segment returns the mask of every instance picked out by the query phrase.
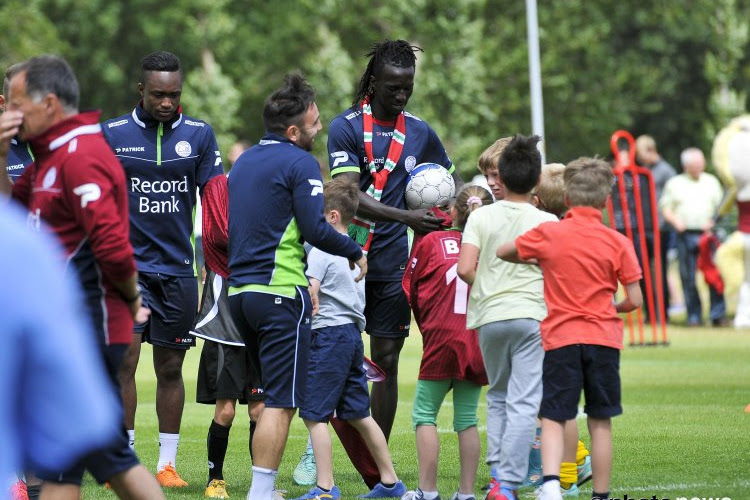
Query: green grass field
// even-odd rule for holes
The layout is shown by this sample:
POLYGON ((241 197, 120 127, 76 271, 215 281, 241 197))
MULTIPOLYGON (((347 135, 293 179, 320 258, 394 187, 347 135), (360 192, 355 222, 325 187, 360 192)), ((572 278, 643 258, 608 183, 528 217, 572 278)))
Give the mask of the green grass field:
MULTIPOLYGON (((613 498, 641 499, 710 498, 750 499, 750 414, 743 411, 750 402, 750 332, 730 329, 688 329, 672 326, 669 330, 671 346, 629 347, 624 351, 621 366, 623 385, 624 414, 613 420, 615 455, 611 490, 613 498)), ((194 403, 196 373, 201 347, 189 351, 184 368, 186 398, 177 468, 190 487, 166 491, 169 499, 201 499, 207 476, 205 435, 213 415, 213 407, 194 403)), ((390 446, 400 478, 413 490, 417 484, 417 464, 414 435, 411 428, 411 408, 421 352, 420 336, 411 335, 401 356, 399 406, 390 446)), ((158 457, 158 435, 154 401, 155 387, 150 348, 144 347, 138 373, 139 395, 136 450, 146 466, 154 470, 158 457)), ((225 472, 231 498, 245 498, 250 482, 250 464, 247 448, 248 429, 245 407, 241 407, 231 433, 225 472)), ((441 452, 439 486, 442 498, 450 499, 458 484, 457 441, 451 427, 451 403, 449 398, 440 417, 441 452)), ((277 488, 288 490, 287 498, 300 496, 306 489, 293 484, 291 475, 308 437, 300 419, 295 418, 277 482, 277 488)), ((353 498, 367 490, 335 439, 335 478, 344 498, 353 498)), ((113 499, 115 494, 97 485, 89 476, 82 491, 85 499, 113 499)), ((479 488, 488 481, 488 468, 480 465, 476 498, 484 498, 479 488)), ((480 430, 484 447, 485 404, 480 399, 480 430)), ((582 489, 580 498, 590 498, 590 483, 582 489)), ((584 441, 589 441, 582 421, 580 427, 584 441)))

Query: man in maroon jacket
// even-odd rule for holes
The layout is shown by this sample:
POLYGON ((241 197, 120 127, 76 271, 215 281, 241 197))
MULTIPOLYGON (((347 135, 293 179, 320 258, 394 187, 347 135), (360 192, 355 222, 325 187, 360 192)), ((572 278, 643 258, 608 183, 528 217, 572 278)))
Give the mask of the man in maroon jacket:
MULTIPOLYGON (((112 391, 118 395, 117 376, 119 366, 132 338, 133 319, 146 319, 149 310, 141 307, 141 296, 136 284, 137 274, 129 239, 128 208, 124 174, 116 158, 102 136, 98 112, 78 113, 79 93, 77 79, 69 66, 62 58, 47 55, 33 58, 20 64, 11 80, 7 110, 0 118, 0 172, 4 172, 11 139, 16 133, 21 140, 30 142, 37 153, 35 161, 12 187, 12 197, 29 209, 28 224, 32 229, 52 231, 62 242, 68 267, 77 273, 110 378, 112 391)), ((129 448, 124 428, 113 440, 112 445, 96 452, 68 471, 41 471, 40 476, 46 481, 40 498, 77 499, 80 495, 80 485, 84 469, 88 469, 100 483, 109 481, 117 496, 138 499, 164 499, 158 483, 129 448)), ((0 175, 0 191, 10 193, 10 182, 6 175, 0 175)))

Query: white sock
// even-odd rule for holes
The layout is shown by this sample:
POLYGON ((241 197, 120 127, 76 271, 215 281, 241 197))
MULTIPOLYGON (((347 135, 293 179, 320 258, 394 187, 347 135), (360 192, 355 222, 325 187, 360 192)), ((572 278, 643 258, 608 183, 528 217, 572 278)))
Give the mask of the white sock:
POLYGON ((179 434, 159 433, 159 459, 157 467, 157 471, 161 470, 169 464, 176 468, 176 457, 179 440, 179 434))
POLYGON ((126 431, 128 436, 128 443, 131 450, 134 450, 135 436, 135 431, 134 429, 130 429, 126 431))
POLYGON ((261 467, 253 466, 252 469, 252 473, 251 486, 247 496, 247 500, 265 500, 272 498, 277 470, 266 469, 261 467))
POLYGON ((305 453, 312 453, 313 451, 312 445, 312 441, 310 436, 308 436, 308 440, 306 449, 305 453))
POLYGON ((544 482, 542 486, 541 493, 545 495, 551 495, 552 498, 557 498, 561 493, 561 488, 559 480, 549 480, 544 482))
POLYGON ((475 498, 473 494, 462 494, 464 493, 457 492, 455 498, 458 500, 467 500, 473 498, 475 498))
POLYGON ((438 497, 438 492, 436 491, 426 491, 422 490, 422 494, 424 499, 427 500, 433 500, 438 497))

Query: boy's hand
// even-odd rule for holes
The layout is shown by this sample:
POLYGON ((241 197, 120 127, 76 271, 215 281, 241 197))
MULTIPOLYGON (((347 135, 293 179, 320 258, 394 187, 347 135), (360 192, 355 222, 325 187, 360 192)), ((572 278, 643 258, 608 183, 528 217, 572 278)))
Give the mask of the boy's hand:
POLYGON ((312 307, 312 311, 311 315, 314 316, 318 315, 319 309, 319 299, 318 294, 311 288, 313 287, 309 287, 310 296, 311 300, 312 307))

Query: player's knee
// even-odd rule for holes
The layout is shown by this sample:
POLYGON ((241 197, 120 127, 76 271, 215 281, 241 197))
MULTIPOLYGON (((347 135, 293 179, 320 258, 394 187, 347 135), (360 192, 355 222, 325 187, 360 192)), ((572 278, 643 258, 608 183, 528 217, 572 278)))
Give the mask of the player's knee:
POLYGON ((163 364, 156 369, 156 374, 159 381, 170 383, 178 382, 182 380, 182 362, 171 362, 163 364))
POLYGON ((235 409, 234 405, 228 403, 216 407, 214 420, 218 423, 224 426, 228 426, 232 424, 235 416, 235 409))
POLYGON ((423 425, 436 426, 437 416, 437 409, 424 407, 425 406, 417 405, 415 404, 412 414, 412 421, 414 431, 417 427, 423 425))
POLYGON ((264 403, 261 401, 248 402, 248 411, 251 422, 257 422, 259 419, 264 407, 264 403))
POLYGON ((476 427, 478 423, 478 419, 476 415, 468 415, 464 416, 455 416, 453 424, 454 430, 455 432, 459 433, 463 431, 472 427, 476 427))

